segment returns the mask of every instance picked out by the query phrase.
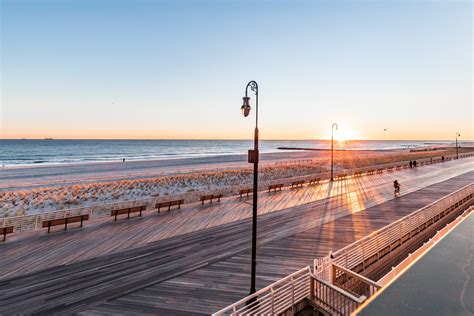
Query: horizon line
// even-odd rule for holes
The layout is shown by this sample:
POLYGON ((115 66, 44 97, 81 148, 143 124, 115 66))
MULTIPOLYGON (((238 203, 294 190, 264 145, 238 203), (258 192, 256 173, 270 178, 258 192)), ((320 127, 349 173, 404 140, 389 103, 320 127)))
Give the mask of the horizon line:
MULTIPOLYGON (((43 137, 41 138, 0 138, 0 140, 46 140, 50 141, 59 140, 132 140, 142 141, 146 140, 167 141, 254 141, 250 138, 245 139, 239 138, 230 138, 226 139, 218 138, 65 138, 43 137)), ((419 141, 434 142, 438 141, 441 142, 452 141, 456 141, 453 139, 351 139, 349 140, 344 140, 344 142, 359 141, 419 141)), ((291 139, 271 138, 266 139, 259 139, 262 141, 330 141, 330 138, 295 138, 291 139)), ((458 142, 468 141, 470 142, 474 141, 470 139, 458 139, 458 142)))

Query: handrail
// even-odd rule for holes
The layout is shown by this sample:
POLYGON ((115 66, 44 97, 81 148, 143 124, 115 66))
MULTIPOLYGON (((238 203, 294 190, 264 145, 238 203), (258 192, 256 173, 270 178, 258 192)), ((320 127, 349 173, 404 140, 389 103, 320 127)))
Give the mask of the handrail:
MULTIPOLYGON (((287 283, 291 278, 296 276, 300 274, 309 274, 311 273, 309 265, 277 281, 267 286, 252 294, 247 296, 240 300, 212 314, 216 316, 220 315, 224 315, 227 311, 231 310, 236 311, 236 307, 240 305, 244 305, 244 309, 247 302, 251 301, 254 299, 256 299, 258 303, 258 297, 263 294, 270 291, 274 288, 283 284, 287 283)), ((242 312, 242 309, 238 310, 242 312)))
MULTIPOLYGON (((237 186, 232 186, 220 189, 199 191, 177 194, 164 197, 155 197, 133 200, 122 201, 97 205, 98 204, 83 207, 66 209, 37 214, 25 215, 0 218, 3 227, 8 226, 14 226, 15 232, 33 231, 41 228, 41 221, 51 219, 63 218, 72 215, 83 215, 88 214, 91 220, 95 220, 107 217, 110 211, 114 209, 131 207, 146 204, 148 210, 154 209, 155 204, 161 202, 178 199, 185 199, 186 203, 198 201, 200 196, 210 193, 221 193, 225 196, 230 196, 237 195, 239 190, 248 187, 248 185, 241 185, 237 186)), ((265 190, 269 184, 282 183, 286 186, 290 185, 292 181, 303 180, 308 181, 316 177, 323 179, 329 178, 329 172, 320 173, 267 181, 259 183, 259 190, 265 190)), ((352 174, 359 171, 366 171, 372 168, 376 168, 394 166, 407 163, 407 161, 387 164, 350 169, 345 169, 344 171, 352 170, 352 174)), ((460 158, 474 156, 474 154, 469 153, 460 155, 460 158)), ((456 154, 444 156, 448 159, 454 158, 456 154)), ((418 161, 429 161, 430 157, 423 159, 418 159, 418 161)), ((431 157, 437 161, 438 157, 431 157)))
POLYGON ((426 225, 427 221, 431 224, 436 220, 436 221, 447 212, 474 198, 474 182, 444 197, 376 231, 353 243, 346 246, 332 254, 326 257, 314 259, 314 265, 315 273, 318 277, 329 281, 331 275, 330 271, 331 265, 335 263, 347 269, 351 269, 360 264, 364 264, 365 260, 374 256, 384 249, 391 247, 392 244, 405 236, 411 236, 413 231, 418 232, 421 226, 426 225))
POLYGON ((364 276, 354 272, 355 271, 350 270, 335 263, 332 263, 336 268, 344 272, 345 273, 350 275, 360 280, 377 289, 379 289, 382 287, 379 283, 372 280, 364 276))
MULTIPOLYGON (((310 267, 307 266, 275 282, 251 295, 247 296, 236 302, 212 314, 213 316, 230 315, 273 315, 281 313, 294 308, 295 304, 305 299, 313 299, 316 303, 330 304, 325 307, 335 309, 337 306, 331 306, 330 303, 335 300, 342 302, 340 308, 347 312, 342 313, 347 315, 366 300, 365 296, 358 297, 342 289, 323 280, 317 279, 311 271, 310 267), (307 279, 309 282, 303 281, 307 279)), ((337 310, 338 314, 341 311, 337 310)))
POLYGON ((474 211, 474 206, 472 206, 453 221, 448 224, 440 230, 436 232, 436 234, 420 247, 413 252, 409 254, 407 258, 394 267, 377 282, 383 286, 386 285, 403 271, 407 267, 414 261, 429 249, 432 247, 440 240, 450 231, 455 227, 460 224, 463 220, 469 213, 474 211))

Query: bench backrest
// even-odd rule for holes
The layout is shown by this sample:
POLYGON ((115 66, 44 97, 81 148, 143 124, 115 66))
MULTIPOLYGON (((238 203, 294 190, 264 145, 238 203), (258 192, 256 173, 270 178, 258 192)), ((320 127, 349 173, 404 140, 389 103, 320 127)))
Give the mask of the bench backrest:
POLYGON ((111 216, 126 214, 134 212, 138 212, 146 210, 146 205, 141 205, 143 206, 130 207, 132 208, 126 208, 114 210, 111 211, 111 216))
POLYGON ((64 225, 66 222, 66 218, 59 218, 61 219, 56 219, 46 220, 42 222, 42 227, 55 226, 60 225, 64 225))
POLYGON ((69 217, 67 219, 68 223, 78 222, 82 221, 89 220, 89 214, 83 214, 85 215, 81 215, 69 217))
POLYGON ((162 202, 157 203, 156 206, 157 208, 164 207, 172 206, 177 205, 184 204, 184 199, 177 199, 179 200, 174 200, 162 202))
POLYGON ((130 212, 138 212, 146 210, 146 205, 142 205, 142 206, 131 207, 130 210, 130 212))
POLYGON ((14 232, 14 227, 12 226, 8 226, 6 227, 2 227, 1 230, 1 234, 9 234, 14 232))

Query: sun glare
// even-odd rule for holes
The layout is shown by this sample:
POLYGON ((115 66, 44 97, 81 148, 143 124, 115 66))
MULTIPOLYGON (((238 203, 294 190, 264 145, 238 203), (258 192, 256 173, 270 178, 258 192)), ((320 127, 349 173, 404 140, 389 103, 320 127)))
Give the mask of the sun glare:
POLYGON ((336 131, 335 132, 335 138, 338 142, 343 143, 343 142, 353 140, 358 139, 358 136, 356 132, 349 127, 347 126, 339 126, 338 130, 336 131))

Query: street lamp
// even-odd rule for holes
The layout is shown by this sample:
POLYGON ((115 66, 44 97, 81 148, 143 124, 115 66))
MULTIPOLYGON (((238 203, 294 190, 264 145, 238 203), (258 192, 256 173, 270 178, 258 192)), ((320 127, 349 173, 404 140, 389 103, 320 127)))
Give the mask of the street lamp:
POLYGON ((254 135, 254 149, 248 151, 248 162, 254 164, 253 179, 253 204, 252 227, 252 248, 251 271, 251 278, 250 295, 256 292, 256 250, 257 228, 257 204, 258 182, 258 171, 259 153, 258 144, 259 140, 258 121, 258 84, 254 81, 250 81, 247 85, 245 91, 245 95, 243 98, 243 104, 241 108, 243 116, 247 117, 250 113, 251 108, 249 103, 250 99, 248 96, 248 88, 255 92, 256 100, 256 119, 254 135))
POLYGON ((338 127, 337 123, 333 123, 332 126, 331 146, 331 176, 330 181, 334 181, 333 176, 333 166, 334 168, 333 161, 333 153, 334 133, 334 129, 335 127, 337 132, 338 128, 338 127))
POLYGON ((461 136, 459 132, 456 132, 456 159, 460 158, 458 156, 458 135, 459 137, 461 136))

